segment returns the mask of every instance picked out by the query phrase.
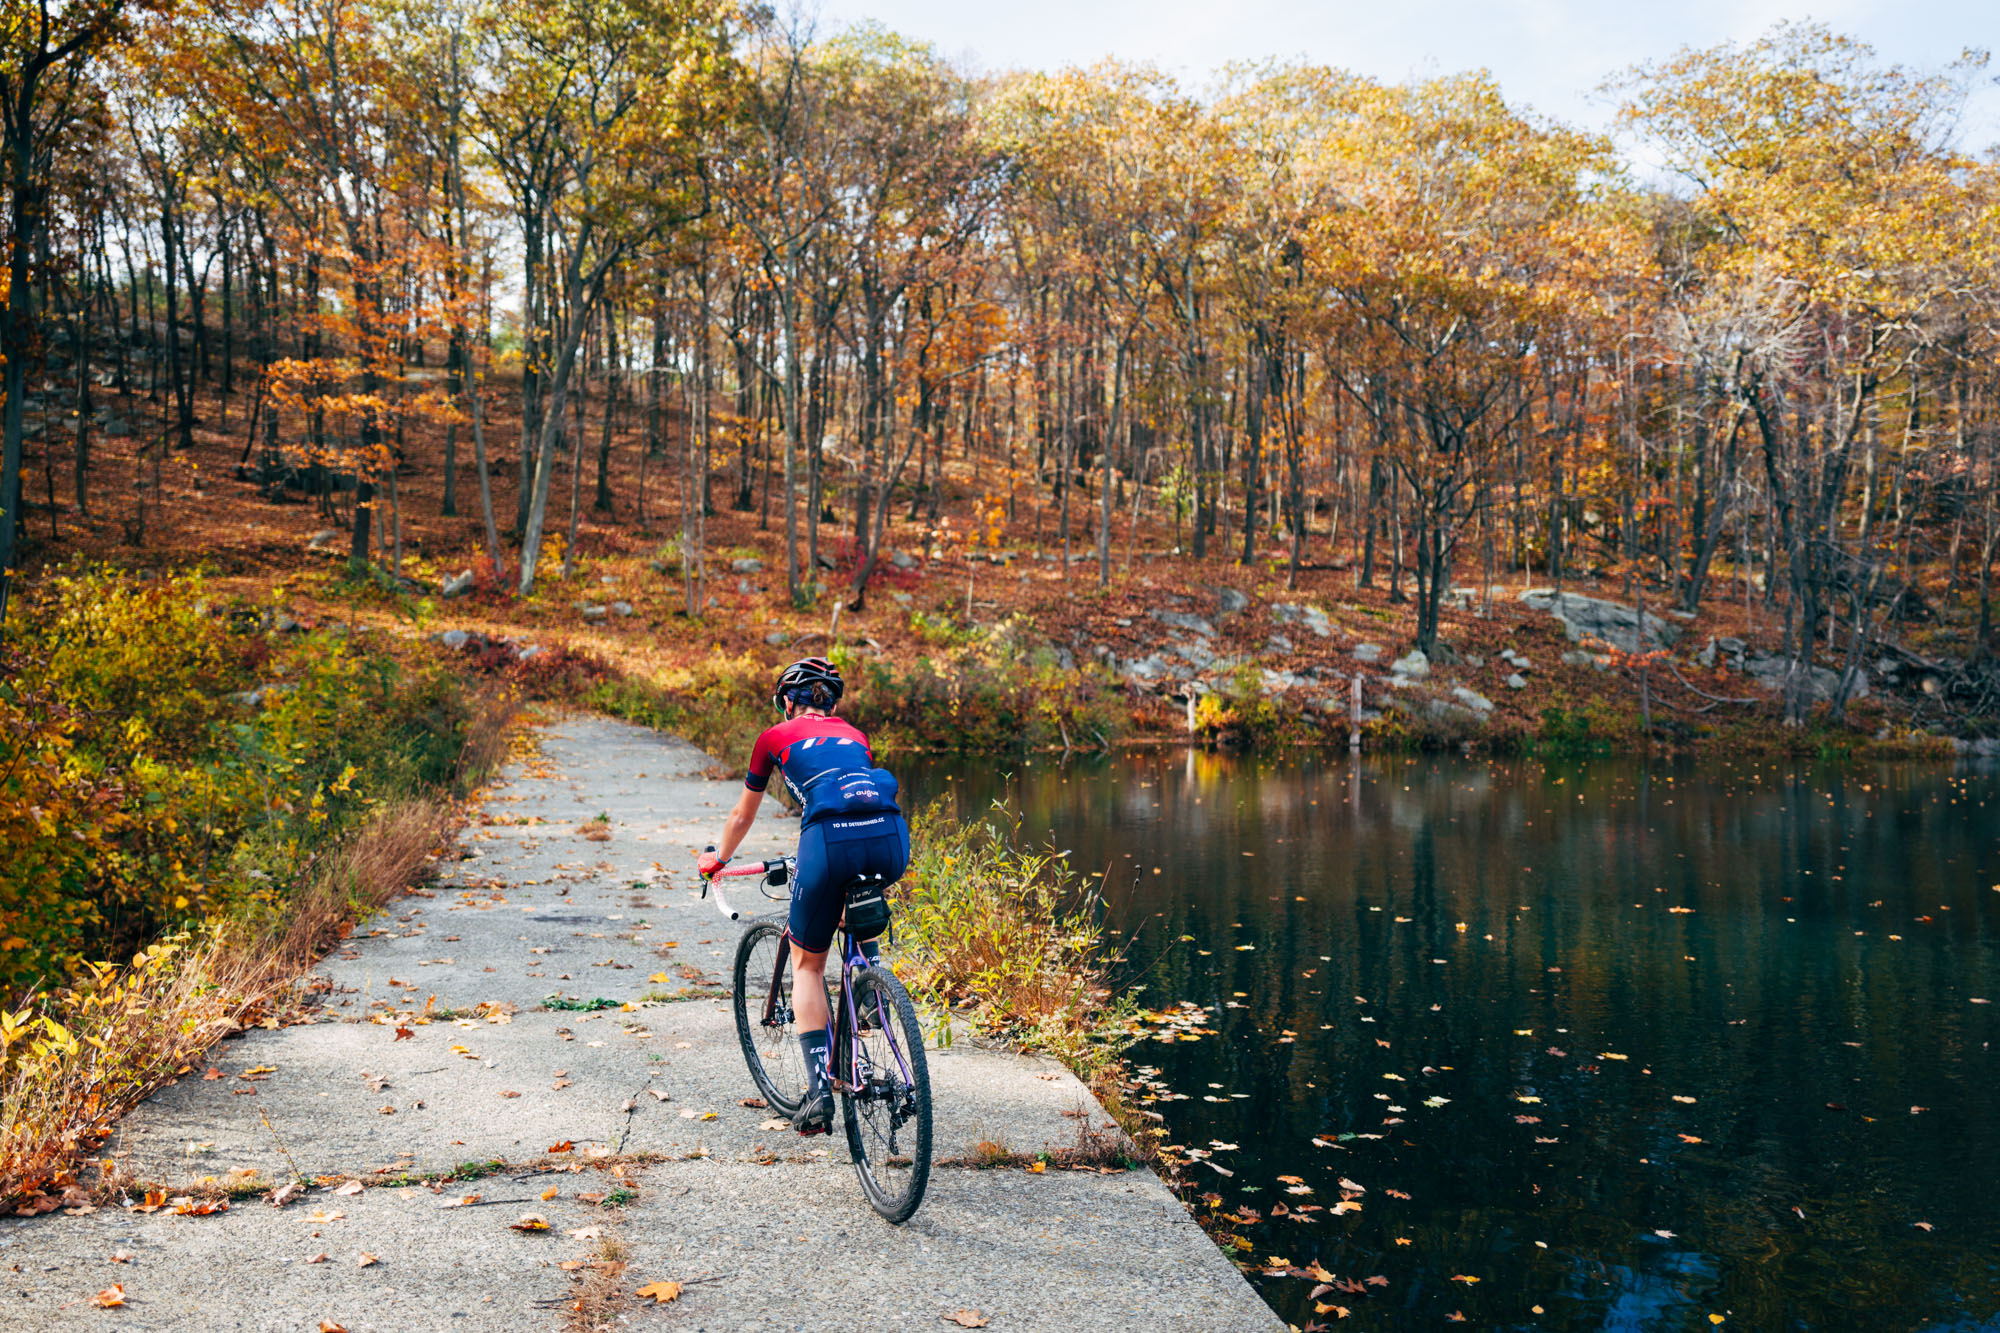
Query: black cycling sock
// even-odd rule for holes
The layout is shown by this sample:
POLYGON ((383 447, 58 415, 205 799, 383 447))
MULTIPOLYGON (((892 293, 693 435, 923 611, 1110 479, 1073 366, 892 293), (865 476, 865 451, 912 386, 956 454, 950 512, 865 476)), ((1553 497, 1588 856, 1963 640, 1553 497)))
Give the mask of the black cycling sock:
POLYGON ((827 1067, 830 1044, 828 1032, 824 1027, 801 1032, 799 1038, 807 1069, 808 1085, 807 1094, 809 1098, 824 1093, 827 1086, 827 1067))
POLYGON ((862 954, 870 965, 881 965, 879 937, 860 941, 859 947, 862 954))

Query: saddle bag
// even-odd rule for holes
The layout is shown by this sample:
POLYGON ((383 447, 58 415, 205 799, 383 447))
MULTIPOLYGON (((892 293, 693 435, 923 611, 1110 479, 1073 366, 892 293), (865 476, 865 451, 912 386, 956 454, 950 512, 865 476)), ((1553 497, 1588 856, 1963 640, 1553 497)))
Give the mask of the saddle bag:
POLYGON ((891 912, 885 896, 886 885, 880 877, 852 882, 845 890, 844 920, 847 931, 857 940, 873 939, 883 934, 890 926, 891 912))

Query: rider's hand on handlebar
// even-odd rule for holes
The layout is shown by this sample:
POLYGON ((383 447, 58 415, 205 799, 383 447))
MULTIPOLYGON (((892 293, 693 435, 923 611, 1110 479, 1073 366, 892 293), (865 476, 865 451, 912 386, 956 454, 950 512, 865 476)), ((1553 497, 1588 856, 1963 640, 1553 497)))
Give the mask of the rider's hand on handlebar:
POLYGON ((706 851, 699 855, 697 863, 697 871, 703 879, 709 878, 728 864, 727 859, 719 858, 711 851, 706 851))

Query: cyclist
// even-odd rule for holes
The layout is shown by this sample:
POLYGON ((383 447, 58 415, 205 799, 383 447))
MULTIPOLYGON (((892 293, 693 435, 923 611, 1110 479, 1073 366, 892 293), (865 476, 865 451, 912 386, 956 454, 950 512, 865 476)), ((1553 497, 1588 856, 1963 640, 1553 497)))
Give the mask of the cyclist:
MULTIPOLYGON (((795 1015, 809 1086, 792 1124, 805 1135, 830 1129, 831 1105, 828 1071, 830 1017, 824 973, 848 884, 864 876, 880 876, 883 884, 899 879, 908 865, 909 831, 896 803, 895 777, 875 766, 866 736, 833 712, 845 689, 837 667, 817 656, 794 662, 780 673, 772 700, 784 720, 761 733, 754 745, 743 793, 726 819, 716 849, 699 857, 698 870, 706 878, 727 864, 752 825, 772 773, 776 770, 800 807, 801 826, 787 929, 792 957, 795 1015)), ((861 946, 872 964, 880 956, 872 939, 861 946)))

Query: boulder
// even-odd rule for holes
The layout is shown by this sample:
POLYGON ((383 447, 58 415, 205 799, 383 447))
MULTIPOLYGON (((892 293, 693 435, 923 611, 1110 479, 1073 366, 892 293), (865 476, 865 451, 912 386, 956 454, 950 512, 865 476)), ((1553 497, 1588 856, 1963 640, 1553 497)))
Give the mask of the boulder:
POLYGON ((610 611, 605 605, 590 603, 577 603, 577 608, 583 620, 590 623, 600 622, 606 619, 610 611))
POLYGON ((622 618, 634 616, 635 612, 633 605, 627 601, 619 600, 611 603, 609 608, 611 613, 622 618))
MULTIPOLYGON (((1777 692, 1784 690, 1789 660, 1781 656, 1758 654, 1744 657, 1742 670, 1764 688, 1777 692)), ((1815 665, 1810 668, 1809 696, 1818 699, 1832 699, 1839 688, 1840 672, 1815 665)), ((1858 672, 1849 697, 1850 701, 1866 698, 1871 690, 1866 670, 1858 672)))
POLYGON ((1526 688, 1528 681, 1518 672, 1507 676, 1504 683, 1511 689, 1519 690, 1526 688))
POLYGON ((1266 669, 1261 672, 1262 687, 1266 693, 1284 693, 1304 683, 1304 678, 1297 674, 1287 671, 1274 671, 1266 669))
POLYGON ((1215 590, 1218 618, 1226 619, 1242 612, 1250 605, 1250 597, 1233 587, 1222 586, 1215 590))
POLYGON ((772 646, 783 646, 788 640, 788 635, 783 631, 772 631, 765 636, 765 642, 772 646))
POLYGON ((1181 629, 1205 637, 1211 637, 1216 633, 1214 625, 1203 617, 1183 612, 1156 610, 1148 613, 1154 620, 1171 628, 1181 629))
POLYGON ((1144 658, 1125 662, 1119 667, 1120 674, 1128 679, 1141 682, 1150 682, 1170 677, 1185 679, 1193 674, 1189 669, 1171 662, 1163 655, 1156 653, 1144 658))
POLYGON ((891 554, 890 561, 895 568, 902 570, 910 570, 915 568, 918 562, 906 552, 898 550, 891 554))
POLYGON ((1574 666, 1582 666, 1602 670, 1608 665, 1608 659, 1601 655, 1579 650, 1571 650, 1562 654, 1561 659, 1564 664, 1574 666))
POLYGON ((1522 592, 1519 599, 1531 608, 1545 611, 1562 623, 1569 638, 1576 643, 1597 639, 1628 653, 1673 646, 1682 633, 1681 627, 1648 611, 1642 616, 1637 609, 1614 602, 1566 592, 1558 594, 1545 587, 1522 592))
POLYGON ((1427 679, 1430 673, 1430 664, 1428 656, 1420 649, 1413 649, 1409 654, 1395 660, 1391 667, 1392 673, 1401 679, 1413 681, 1427 679))
POLYGON ((1273 618, 1283 624, 1302 624, 1319 638, 1332 637, 1333 627, 1325 612, 1316 606, 1297 604, 1277 604, 1272 607, 1273 618))
POLYGON ((445 577, 441 584, 441 595, 448 598, 464 595, 472 591, 475 583, 474 574, 471 569, 466 569, 457 574, 445 577))
POLYGON ((1372 664, 1378 662, 1386 650, 1382 645, 1371 643, 1359 643, 1352 649, 1352 654, 1357 661, 1367 664, 1372 664))
POLYGON ((307 547, 308 551, 320 551, 336 549, 345 534, 337 529, 327 529, 316 532, 308 538, 307 547))
POLYGON ((472 635, 463 629, 449 629, 434 636, 436 642, 451 651, 461 651, 470 642, 472 635))
POLYGON ((514 652, 515 659, 520 662, 527 662, 540 656, 545 650, 539 645, 533 644, 519 645, 514 652))
POLYGON ((1467 687, 1457 685, 1451 692, 1453 698, 1482 716, 1491 712, 1495 706, 1491 700, 1467 687))
POLYGON ((761 572, 763 568, 763 563, 759 558, 749 557, 734 560, 731 564, 732 572, 738 574, 755 574, 761 572))
POLYGON ((1276 654, 1287 654, 1294 651, 1295 645, 1291 639, 1283 635, 1272 635, 1267 640, 1265 647, 1266 652, 1276 654))

